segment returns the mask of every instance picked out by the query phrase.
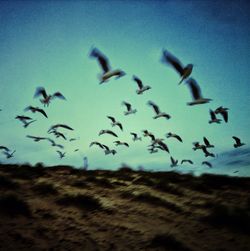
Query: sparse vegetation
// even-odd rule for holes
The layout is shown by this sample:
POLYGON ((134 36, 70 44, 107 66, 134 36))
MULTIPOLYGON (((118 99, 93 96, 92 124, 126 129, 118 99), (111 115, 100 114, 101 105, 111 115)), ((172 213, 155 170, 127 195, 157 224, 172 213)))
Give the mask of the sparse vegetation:
POLYGON ((40 195, 46 196, 49 195, 54 195, 58 194, 58 192, 54 185, 50 183, 42 182, 40 183, 39 183, 33 186, 32 188, 35 192, 36 193, 40 195))
POLYGON ((6 215, 13 217, 20 215, 27 216, 31 216, 31 211, 29 206, 27 202, 17 196, 18 195, 12 194, 7 194, 0 196, 0 213, 6 215))
POLYGON ((101 202, 96 198, 90 195, 85 195, 81 194, 73 195, 68 194, 66 195, 56 201, 57 203, 57 204, 65 206, 71 206, 76 207, 83 210, 87 210, 91 211, 95 210, 99 210, 103 209, 102 206, 101 202))
POLYGON ((154 186, 154 188, 160 191, 161 191, 169 193, 176 195, 181 196, 184 194, 182 190, 178 187, 176 185, 170 184, 160 181, 161 182, 156 183, 154 186))
POLYGON ((167 234, 158 234, 152 239, 150 245, 149 243, 149 247, 156 248, 164 248, 165 250, 182 251, 192 251, 181 242, 175 238, 175 236, 169 233, 165 233, 167 234))

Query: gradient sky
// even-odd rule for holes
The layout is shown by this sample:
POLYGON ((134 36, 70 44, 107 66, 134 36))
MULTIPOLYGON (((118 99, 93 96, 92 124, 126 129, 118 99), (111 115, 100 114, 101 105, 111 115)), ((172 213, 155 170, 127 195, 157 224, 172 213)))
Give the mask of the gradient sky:
POLYGON ((152 170, 169 170, 170 155, 163 152, 149 154, 145 148, 150 142, 148 138, 143 138, 142 142, 133 142, 129 133, 133 131, 141 134, 141 130, 146 129, 153 132, 157 137, 163 137, 169 131, 180 135, 184 140, 182 144, 173 139, 165 139, 172 156, 178 159, 191 158, 195 163, 194 167, 178 166, 176 170, 191 171, 197 174, 202 172, 231 173, 235 170, 240 170, 240 175, 250 175, 250 139, 249 135, 250 121, 250 90, 249 85, 250 73, 249 69, 250 57, 250 4, 245 1, 168 1, 116 1, 0 1, 0 109, 0 144, 16 150, 15 158, 8 160, 0 154, 0 162, 5 163, 32 163, 43 162, 47 165, 68 164, 78 167, 83 166, 83 156, 88 156, 90 168, 116 168, 124 163, 134 167, 142 166, 152 170), (185 84, 178 86, 179 76, 172 68, 160 62, 163 47, 179 58, 184 64, 193 63, 194 67, 192 75, 200 85, 204 96, 214 100, 209 104, 191 107, 185 104, 191 100, 189 89, 185 84), (36 143, 25 137, 27 134, 37 136, 48 136, 47 131, 50 126, 59 123, 65 123, 74 128, 74 132, 64 131, 67 137, 81 137, 77 142, 66 142, 60 139, 58 143, 65 144, 66 157, 60 161, 58 155, 48 142, 36 143), (97 147, 89 148, 90 141, 97 140, 112 147, 114 139, 108 135, 98 136, 100 129, 111 129, 110 121, 105 116, 112 115, 124 124, 124 132, 120 133, 119 128, 113 128, 121 141, 127 141, 130 145, 129 149, 121 146, 117 148, 118 154, 114 156, 106 155, 97 147), (89 52, 93 46, 97 47, 108 57, 113 68, 121 68, 128 74, 124 77, 99 86, 98 76, 101 70, 96 60, 89 58, 89 52), (68 100, 54 100, 46 110, 49 119, 22 110, 29 105, 43 107, 38 99, 32 99, 37 86, 43 86, 49 94, 60 90, 68 100), (192 142, 202 140, 205 135, 215 146, 214 153, 218 154, 217 158, 208 160, 214 164, 213 170, 200 165, 204 159, 202 151, 192 151, 192 142), (214 109, 221 105, 230 108, 229 123, 208 125, 209 109, 214 109), (169 121, 162 119, 152 120, 153 112, 146 104, 149 99, 160 105, 160 109, 169 113, 172 117, 169 121), (141 96, 135 93, 137 86, 132 80, 133 73, 145 82, 153 88, 141 96), (16 115, 28 115, 38 120, 28 128, 23 128, 20 122, 14 119, 16 115), (136 115, 124 116, 121 104, 123 100, 131 103, 138 111, 136 115), (239 136, 246 145, 237 151, 233 149, 233 135, 239 136), (80 148, 80 152, 74 152, 75 148, 80 148))

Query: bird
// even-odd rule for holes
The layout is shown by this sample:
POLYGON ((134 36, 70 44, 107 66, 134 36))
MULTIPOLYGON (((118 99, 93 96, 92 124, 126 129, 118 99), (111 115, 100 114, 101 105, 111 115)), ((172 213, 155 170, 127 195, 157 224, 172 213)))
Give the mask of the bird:
POLYGON ((214 148, 214 145, 211 145, 207 138, 205 137, 203 137, 203 140, 205 144, 206 148, 214 148))
POLYGON ((130 133, 133 137, 133 141, 137 141, 140 140, 141 142, 142 138, 141 137, 137 137, 139 136, 135 133, 132 132, 130 133))
POLYGON ((170 132, 166 134, 167 139, 168 138, 172 137, 177 139, 178 141, 183 142, 181 137, 178 135, 170 132))
POLYGON ((192 161, 188 159, 183 159, 181 162, 181 164, 186 163, 193 164, 193 161, 192 161))
POLYGON ((69 140, 70 142, 78 140, 80 138, 70 138, 69 140))
POLYGON ((170 167, 173 167, 177 166, 178 162, 178 160, 175 160, 172 156, 170 157, 171 163, 170 167))
POLYGON ((55 92, 54 94, 50 95, 48 95, 45 89, 46 88, 41 87, 37 87, 36 92, 35 90, 34 98, 36 98, 42 95, 43 98, 41 99, 40 100, 41 103, 45 105, 43 106, 49 106, 50 102, 55 98, 60 98, 58 99, 66 100, 66 98, 59 92, 55 92))
POLYGON ((136 93, 139 95, 142 94, 146 91, 151 89, 151 87, 147 85, 143 85, 142 81, 140 80, 142 79, 140 79, 134 75, 133 74, 133 78, 132 78, 137 84, 139 89, 135 91, 137 92, 136 93))
POLYGON ((56 152, 59 154, 60 159, 64 158, 66 153, 64 151, 64 153, 60 151, 57 150, 56 152))
POLYGON ((150 145, 148 149, 149 153, 152 154, 158 152, 158 150, 156 146, 154 146, 150 145))
POLYGON ((156 119, 162 117, 167 118, 165 119, 170 119, 171 117, 170 115, 164 112, 161 112, 159 108, 156 104, 151 101, 147 101, 149 102, 147 103, 150 107, 151 105, 153 109, 156 114, 157 115, 152 118, 156 119))
POLYGON ((134 114, 138 111, 136 109, 132 109, 132 105, 129 103, 124 101, 122 104, 126 106, 127 110, 128 111, 124 111, 124 115, 127 115, 134 114))
POLYGON ((220 124, 221 120, 221 119, 216 118, 215 112, 214 111, 210 109, 210 113, 211 121, 210 119, 209 124, 214 123, 220 124))
POLYGON ((153 142, 155 139, 156 139, 154 135, 152 134, 154 133, 152 133, 147 130, 146 130, 141 131, 145 134, 142 135, 145 137, 150 137, 153 142))
POLYGON ((115 155, 117 152, 117 151, 113 149, 111 151, 110 148, 108 146, 104 145, 103 144, 103 148, 106 149, 104 151, 105 155, 111 154, 115 155))
POLYGON ((123 145, 127 147, 129 147, 129 144, 125 142, 118 141, 114 141, 114 144, 115 142, 116 146, 123 145))
POLYGON ((223 118, 226 123, 228 122, 228 112, 229 108, 224 108, 223 106, 219 106, 221 107, 216 108, 214 112, 216 113, 214 114, 221 114, 223 118))
POLYGON ((99 132, 99 136, 103 134, 109 134, 115 137, 118 137, 117 134, 116 135, 113 131, 109 130, 102 130, 99 132))
POLYGON ((66 129, 71 130, 75 130, 67 125, 63 124, 57 124, 52 126, 51 126, 49 130, 47 131, 49 132, 53 130, 55 130, 60 127, 66 129))
POLYGON ((9 152, 11 150, 7 147, 3 146, 0 145, 0 150, 3 150, 9 152))
POLYGON ((62 149, 64 149, 64 146, 59 144, 56 144, 55 141, 49 138, 45 138, 51 143, 52 146, 58 147, 62 149))
POLYGON ((193 99, 193 101, 192 102, 188 102, 187 105, 193 106, 194 105, 204 104, 209 102, 213 100, 209 98, 203 98, 201 92, 201 90, 197 82, 193 78, 189 78, 186 82, 188 85, 190 89, 193 99))
POLYGON ((163 62, 170 64, 179 74, 181 78, 179 85, 187 78, 191 75, 193 68, 193 64, 189 64, 184 67, 182 63, 181 63, 179 59, 174 56, 169 52, 167 50, 163 50, 163 62))
POLYGON ((123 131, 123 127, 121 123, 117 121, 116 120, 115 118, 111 116, 108 116, 106 117, 110 119, 112 123, 111 124, 112 127, 117 126, 119 127, 121 131, 123 131))
POLYGON ((32 123, 36 121, 37 120, 32 120, 32 118, 31 117, 20 115, 22 116, 19 115, 15 117, 15 119, 20 120, 23 124, 24 128, 26 128, 32 123))
POLYGON ((91 146, 96 145, 103 149, 104 147, 102 146, 104 145, 96 141, 94 141, 90 143, 89 147, 93 147, 91 146))
POLYGON ((211 163, 207 161, 203 161, 202 164, 202 165, 206 165, 211 168, 212 168, 212 164, 211 163))
POLYGON ((28 135, 25 136, 28 138, 30 138, 34 140, 34 142, 38 142, 42 140, 46 140, 49 138, 44 137, 40 137, 28 135))
POLYGON ((49 133, 51 133, 55 135, 57 139, 58 138, 61 137, 65 140, 67 140, 67 139, 63 133, 59 132, 58 131, 54 129, 54 130, 49 131, 49 133))
POLYGON ((214 157, 216 156, 212 153, 208 152, 206 147, 207 146, 203 145, 202 144, 201 149, 204 153, 205 155, 205 157, 210 157, 208 156, 213 157, 214 157))
POLYGON ((7 160, 8 159, 13 157, 15 152, 17 151, 15 150, 10 153, 9 151, 4 151, 2 152, 5 156, 6 155, 7 160))
POLYGON ((242 146, 246 144, 244 143, 242 143, 240 139, 238 137, 234 136, 232 138, 234 139, 236 143, 234 144, 234 148, 237 148, 242 146))
POLYGON ((24 123, 23 127, 26 128, 32 123, 36 121, 37 120, 32 120, 28 122, 23 121, 25 122, 24 123))
POLYGON ((159 149, 160 149, 169 153, 170 153, 169 150, 168 146, 163 142, 161 141, 159 142, 158 143, 159 149))
POLYGON ((103 54, 96 48, 93 48, 90 54, 90 57, 96 58, 98 61, 103 71, 103 72, 100 76, 100 84, 101 84, 108 81, 111 77, 116 76, 116 79, 120 78, 125 75, 125 72, 119 69, 113 70, 111 68, 109 64, 109 61, 107 57, 103 54))
POLYGON ((193 148, 194 152, 195 151, 199 149, 202 149, 203 144, 202 146, 199 142, 193 142, 194 147, 193 148))
POLYGON ((38 107, 29 106, 25 108, 24 111, 31 111, 32 113, 39 112, 44 116, 47 118, 48 118, 47 114, 46 113, 43 109, 41 109, 38 107))

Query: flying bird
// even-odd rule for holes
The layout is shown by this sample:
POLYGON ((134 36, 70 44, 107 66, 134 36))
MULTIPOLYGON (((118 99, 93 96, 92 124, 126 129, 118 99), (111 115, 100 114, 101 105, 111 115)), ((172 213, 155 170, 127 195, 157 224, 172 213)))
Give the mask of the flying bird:
POLYGON ((39 112, 40 113, 47 118, 48 118, 46 112, 42 109, 41 109, 38 107, 29 106, 25 108, 24 111, 31 111, 32 113, 39 112))
POLYGON ((121 123, 117 121, 116 120, 115 118, 111 116, 108 116, 106 117, 110 119, 112 123, 111 124, 112 127, 117 126, 119 127, 121 131, 123 131, 123 127, 121 123))
POLYGON ((146 91, 150 89, 151 89, 151 87, 147 85, 143 85, 142 80, 135 76, 133 76, 133 80, 137 83, 139 89, 135 91, 137 92, 136 93, 139 95, 142 94, 146 91))
POLYGON ((11 150, 7 147, 3 146, 0 145, 0 150, 5 150, 3 151, 9 152, 11 150))
POLYGON ((115 137, 118 137, 117 134, 116 135, 113 131, 109 130, 102 130, 99 132, 99 136, 103 134, 109 134, 115 137))
POLYGON ((66 100, 66 98, 59 92, 55 92, 54 94, 50 95, 48 95, 45 89, 46 88, 41 87, 37 87, 36 92, 35 90, 34 98, 36 98, 40 96, 44 97, 41 99, 40 100, 41 103, 45 105, 43 106, 49 106, 50 102, 55 98, 60 98, 58 99, 66 100))
POLYGON ((152 134, 154 133, 152 133, 147 130, 146 130, 141 131, 145 134, 142 135, 145 137, 150 137, 153 142, 155 139, 156 139, 154 135, 152 134))
POLYGON ((223 108, 225 107, 221 106, 217 108, 216 108, 215 112, 214 110, 215 114, 221 114, 223 118, 226 123, 228 122, 228 110, 230 109, 226 108, 223 108))
POLYGON ((122 146, 123 145, 127 147, 129 147, 129 144, 125 142, 117 141, 115 141, 113 142, 117 145, 115 146, 120 146, 121 145, 122 146))
POLYGON ((205 157, 210 157, 208 156, 213 157, 214 157, 216 156, 212 153, 208 152, 206 147, 207 146, 203 145, 202 144, 201 149, 204 153, 205 155, 205 157))
POLYGON ((47 131, 49 132, 53 130, 55 130, 60 127, 68 130, 75 130, 67 125, 63 124, 57 124, 52 126, 51 126, 49 130, 47 131))
POLYGON ((46 140, 49 138, 44 137, 40 137, 28 135, 25 137, 30 138, 34 140, 34 142, 38 142, 42 140, 46 140))
POLYGON ((59 154, 60 159, 64 158, 66 153, 64 151, 64 153, 60 151, 57 150, 56 152, 59 154))
POLYGON ((183 142, 181 137, 178 135, 170 132, 166 134, 167 139, 168 138, 172 137, 177 139, 178 141, 183 142))
POLYGON ((202 149, 203 145, 202 145, 198 142, 193 142, 194 147, 193 148, 194 152, 195 151, 199 149, 202 149))
POLYGON ((140 140, 141 142, 142 138, 141 137, 137 137, 139 136, 135 133, 131 133, 133 132, 129 133, 133 136, 133 141, 137 141, 140 140))
POLYGON ((96 145, 103 149, 104 147, 102 146, 104 145, 96 141, 94 141, 90 143, 89 147, 93 147, 91 146, 96 145))
POLYGON ((113 70, 111 68, 107 57, 103 54, 96 48, 92 49, 92 50, 90 54, 90 57, 93 57, 97 59, 103 71, 102 75, 100 77, 100 84, 101 84, 108 81, 110 78, 116 76, 116 80, 117 79, 125 75, 125 72, 119 69, 113 70))
POLYGON ((117 151, 113 149, 111 150, 108 146, 104 145, 103 144, 103 148, 106 149, 104 151, 105 155, 111 154, 115 155, 117 152, 117 151))
POLYGON ((17 151, 15 149, 14 151, 10 153, 11 152, 7 151, 1 152, 5 155, 6 155, 7 160, 8 159, 13 157, 15 152, 17 151))
POLYGON ((169 153, 170 153, 169 150, 168 146, 163 142, 162 141, 158 142, 158 144, 160 149, 169 153))
POLYGON ((170 157, 171 163, 170 167, 173 167, 177 166, 178 162, 178 160, 175 160, 172 156, 170 157))
POLYGON ((62 148, 60 149, 64 149, 64 146, 59 144, 56 144, 55 141, 49 138, 45 138, 51 143, 52 146, 62 148))
POLYGON ((212 164, 211 163, 207 161, 203 161, 202 164, 202 165, 206 165, 211 168, 212 168, 212 164))
POLYGON ((205 144, 206 148, 214 148, 214 145, 211 145, 209 141, 206 137, 203 137, 203 140, 205 144))
POLYGON ((181 78, 179 85, 183 82, 183 80, 187 79, 191 74, 193 69, 193 64, 189 64, 185 66, 183 66, 183 65, 179 59, 174 56, 169 52, 167 50, 163 50, 163 62, 170 64, 179 74, 181 78))
POLYGON ((61 137, 65 140, 67 140, 67 139, 63 133, 59 132, 58 131, 54 129, 54 130, 49 131, 49 133, 51 133, 55 135, 57 139, 58 138, 61 137))
POLYGON ((209 124, 214 123, 215 123, 219 124, 221 121, 221 119, 218 119, 216 116, 215 112, 214 111, 210 109, 210 113, 211 121, 210 119, 209 124))
POLYGON ((128 103, 124 101, 122 104, 126 106, 127 110, 127 111, 124 112, 124 115, 127 115, 134 114, 138 111, 136 109, 132 109, 132 108, 131 104, 128 103))
POLYGON ((207 98, 203 98, 201 92, 201 90, 197 82, 192 78, 191 78, 186 81, 190 89, 193 99, 193 101, 192 102, 188 102, 187 105, 191 105, 189 106, 203 104, 210 102, 212 99, 207 98))
POLYGON ((156 114, 157 115, 152 118, 156 119, 162 117, 167 118, 165 119, 170 119, 171 117, 170 115, 164 112, 161 112, 159 108, 156 104, 151 101, 147 101, 149 102, 147 104, 152 107, 154 111, 156 114))
POLYGON ((181 164, 186 163, 193 164, 193 161, 192 161, 188 159, 183 159, 181 162, 181 164))
POLYGON ((234 136, 232 138, 234 139, 236 143, 234 144, 234 148, 237 148, 242 146, 246 144, 244 143, 242 143, 240 139, 238 137, 234 136))
POLYGON ((36 121, 37 120, 31 120, 33 119, 27 116, 18 116, 20 115, 17 116, 14 118, 19 120, 23 123, 23 127, 26 128, 32 123, 36 121))

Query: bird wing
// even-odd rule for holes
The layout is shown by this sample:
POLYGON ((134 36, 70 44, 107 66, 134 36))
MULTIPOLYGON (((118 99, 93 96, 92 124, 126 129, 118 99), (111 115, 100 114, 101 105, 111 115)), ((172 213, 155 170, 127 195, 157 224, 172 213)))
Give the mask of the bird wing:
POLYGON ((206 137, 203 137, 203 140, 206 146, 210 145, 210 143, 206 137))
POLYGON ((99 63, 102 68, 105 74, 106 73, 110 71, 110 67, 109 62, 107 57, 103 54, 96 48, 94 48, 91 53, 90 56, 97 58, 99 63))
POLYGON ((196 100, 200 98, 201 98, 201 90, 197 82, 192 78, 191 78, 187 80, 187 82, 189 85, 191 92, 192 95, 194 100, 196 100))
POLYGON ((2 149, 6 151, 10 151, 10 149, 4 146, 0 146, 0 149, 2 149))
POLYGON ((117 134, 116 134, 112 131, 111 130, 107 130, 106 133, 109 134, 114 135, 112 136, 118 137, 117 134))
POLYGON ((46 113, 43 109, 37 108, 36 107, 36 111, 41 113, 42 114, 47 118, 48 118, 46 113))
POLYGON ((38 96, 42 95, 45 100, 48 96, 45 89, 42 87, 37 87, 36 92, 35 90, 34 98, 38 97, 38 96))
POLYGON ((109 118, 114 124, 116 122, 115 118, 111 116, 107 116, 107 118, 109 118))
POLYGON ((133 79, 137 84, 140 89, 144 88, 143 87, 143 83, 142 82, 138 77, 134 76, 133 75, 133 79))
POLYGON ((130 111, 132 106, 130 106, 132 105, 124 101, 123 103, 126 107, 128 111, 130 111))
POLYGON ((213 112, 210 108, 210 115, 212 120, 215 120, 216 118, 216 114, 215 116, 214 110, 213 112))
POLYGON ((65 100, 67 99, 59 92, 55 92, 52 96, 52 98, 56 98, 55 97, 65 100))
POLYGON ((240 144, 241 142, 241 141, 238 137, 234 136, 232 137, 236 142, 236 144, 240 144))
POLYGON ((182 64, 179 59, 174 56, 167 51, 165 49, 163 52, 163 59, 165 59, 165 61, 171 65, 180 75, 181 76, 182 76, 184 72, 184 68, 182 64))
POLYGON ((159 108, 156 104, 151 101, 148 101, 148 105, 153 107, 154 110, 156 114, 159 114, 160 112, 159 108))
POLYGON ((123 131, 123 127, 121 123, 117 123, 117 125, 121 130, 122 131, 123 131))
POLYGON ((181 142, 183 142, 180 136, 179 135, 175 135, 174 137, 181 142))
POLYGON ((103 144, 102 147, 103 148, 105 148, 108 152, 110 150, 108 146, 103 144))
POLYGON ((171 155, 170 159, 172 164, 176 163, 175 162, 175 161, 171 155))
POLYGON ((61 127, 69 130, 74 130, 74 129, 64 124, 58 124, 57 127, 61 127))
POLYGON ((169 153, 169 151, 168 147, 165 143, 161 142, 158 143, 161 148, 169 153))
POLYGON ((220 112, 222 113, 221 114, 223 118, 226 123, 228 122, 228 112, 224 110, 220 112))

